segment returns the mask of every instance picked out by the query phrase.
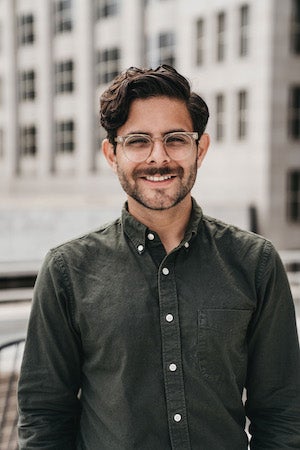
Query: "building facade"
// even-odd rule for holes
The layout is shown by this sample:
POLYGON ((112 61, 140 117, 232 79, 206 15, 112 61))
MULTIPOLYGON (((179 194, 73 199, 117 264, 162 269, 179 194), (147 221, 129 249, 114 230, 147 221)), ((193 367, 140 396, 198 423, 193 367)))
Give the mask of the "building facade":
POLYGON ((256 0, 127 0, 0 0, 0 173, 1 201, 25 190, 33 197, 46 185, 50 192, 55 188, 58 195, 69 186, 70 196, 84 185, 87 191, 91 188, 96 203, 101 196, 101 178, 114 186, 115 179, 107 173, 99 149, 103 134, 98 124, 99 95, 116 74, 130 66, 156 66, 163 63, 171 64, 190 79, 193 87, 207 101, 211 114, 208 130, 211 136, 211 149, 199 174, 194 194, 206 212, 260 233, 272 240, 279 249, 300 249, 300 0, 256 0))

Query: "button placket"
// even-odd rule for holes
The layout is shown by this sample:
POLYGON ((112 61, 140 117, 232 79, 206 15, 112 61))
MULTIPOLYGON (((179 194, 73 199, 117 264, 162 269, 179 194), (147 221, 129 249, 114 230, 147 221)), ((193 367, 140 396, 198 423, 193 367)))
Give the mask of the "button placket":
POLYGON ((164 260, 160 266, 159 285, 159 296, 161 320, 162 346, 166 399, 169 423, 170 436, 173 450, 183 448, 190 449, 189 435, 188 430, 184 388, 183 377, 181 353, 180 331, 178 309, 178 305, 175 274, 174 259, 174 255, 168 255, 164 260))

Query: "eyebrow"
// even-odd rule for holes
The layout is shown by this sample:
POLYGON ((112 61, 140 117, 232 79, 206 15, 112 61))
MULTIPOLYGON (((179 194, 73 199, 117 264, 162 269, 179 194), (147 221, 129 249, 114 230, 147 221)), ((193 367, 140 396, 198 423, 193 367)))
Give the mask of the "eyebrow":
MULTIPOLYGON (((179 127, 178 129, 172 129, 167 131, 163 133, 162 132, 162 137, 163 136, 170 133, 177 132, 191 132, 179 127)), ((131 131, 125 135, 140 134, 150 136, 150 137, 154 135, 153 134, 145 132, 146 131, 134 130, 136 131, 131 131)))

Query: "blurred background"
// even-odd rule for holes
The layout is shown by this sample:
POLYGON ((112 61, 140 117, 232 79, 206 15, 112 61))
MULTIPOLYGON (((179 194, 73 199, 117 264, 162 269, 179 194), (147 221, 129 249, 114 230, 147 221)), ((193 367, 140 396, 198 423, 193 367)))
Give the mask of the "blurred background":
POLYGON ((118 216, 125 198, 119 184, 101 156, 100 147, 104 134, 99 125, 99 96, 111 80, 121 71, 131 66, 155 67, 163 63, 171 64, 189 79, 194 90, 204 97, 209 107, 211 116, 208 127, 212 142, 209 153, 200 171, 193 193, 206 213, 260 234, 271 240, 280 252, 290 279, 298 315, 300 297, 300 0, 137 0, 0 0, 0 342, 16 337, 24 336, 34 281, 44 255, 50 247, 90 230, 118 216))
POLYGON ((119 184, 101 156, 100 145, 104 134, 99 125, 99 96, 111 80, 121 71, 131 66, 155 67, 164 63, 171 64, 191 81, 193 90, 202 95, 208 104, 211 115, 208 127, 212 142, 209 153, 200 171, 193 193, 206 213, 260 234, 273 241, 283 260, 290 280, 299 322, 300 307, 300 0, 4 0, 0 0, 0 344, 15 339, 25 337, 33 285, 42 260, 49 248, 92 229, 118 216, 125 198, 119 184))

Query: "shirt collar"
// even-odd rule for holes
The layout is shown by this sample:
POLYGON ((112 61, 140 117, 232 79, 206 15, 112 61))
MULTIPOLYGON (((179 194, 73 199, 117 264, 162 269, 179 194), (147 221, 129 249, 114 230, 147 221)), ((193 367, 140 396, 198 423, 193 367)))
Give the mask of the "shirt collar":
MULTIPOLYGON (((134 246, 139 252, 139 253, 143 253, 146 245, 146 237, 150 230, 143 224, 137 220, 129 213, 128 208, 128 204, 126 201, 122 210, 121 221, 123 229, 125 233, 132 242, 134 246)), ((191 215, 185 234, 182 244, 183 245, 190 242, 193 237, 197 234, 198 228, 202 220, 203 215, 201 207, 199 206, 194 198, 192 198, 192 210, 191 215)))

